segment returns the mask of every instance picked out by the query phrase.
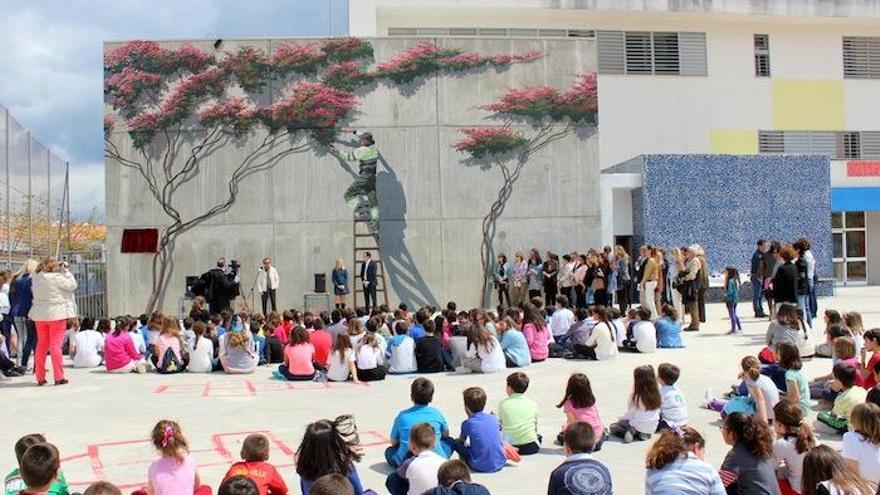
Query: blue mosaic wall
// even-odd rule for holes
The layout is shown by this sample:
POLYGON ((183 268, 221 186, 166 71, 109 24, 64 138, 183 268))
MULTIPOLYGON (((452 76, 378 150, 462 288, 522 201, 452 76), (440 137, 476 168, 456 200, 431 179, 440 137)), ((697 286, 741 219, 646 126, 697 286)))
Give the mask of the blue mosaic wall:
POLYGON ((641 157, 644 173, 644 188, 633 192, 634 237, 659 246, 680 246, 698 242, 705 248, 712 272, 720 272, 727 265, 737 266, 741 272, 748 273, 750 259, 757 238, 776 239, 789 242, 801 236, 811 239, 819 277, 830 277, 832 273, 830 210, 830 172, 828 158, 816 155, 762 156, 719 155, 648 155, 641 157))

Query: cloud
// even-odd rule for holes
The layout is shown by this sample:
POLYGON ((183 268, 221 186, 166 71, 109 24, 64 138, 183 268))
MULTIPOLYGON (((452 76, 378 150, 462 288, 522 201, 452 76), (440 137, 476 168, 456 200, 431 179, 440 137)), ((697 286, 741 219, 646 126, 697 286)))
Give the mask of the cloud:
POLYGON ((33 136, 56 151, 63 150, 71 162, 71 185, 87 188, 83 191, 71 190, 72 210, 88 212, 95 205, 103 212, 102 47, 104 41, 136 39, 206 39, 240 37, 314 36, 347 33, 347 0, 254 0, 247 2, 236 0, 190 0, 183 2, 172 0, 72 0, 61 2, 50 0, 30 0, 26 2, 4 2, 0 25, 0 104, 7 106, 14 117, 32 132, 33 136))

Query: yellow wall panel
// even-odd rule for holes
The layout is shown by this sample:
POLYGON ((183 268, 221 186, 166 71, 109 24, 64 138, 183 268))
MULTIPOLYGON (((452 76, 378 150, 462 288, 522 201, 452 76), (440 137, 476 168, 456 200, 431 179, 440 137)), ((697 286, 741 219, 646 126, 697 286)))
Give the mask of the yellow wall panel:
POLYGON ((719 129, 714 129, 710 131, 710 152, 720 154, 758 154, 758 135, 757 130, 719 129))
POLYGON ((844 80, 824 80, 772 79, 774 125, 777 130, 841 130, 845 127, 844 94, 844 80))

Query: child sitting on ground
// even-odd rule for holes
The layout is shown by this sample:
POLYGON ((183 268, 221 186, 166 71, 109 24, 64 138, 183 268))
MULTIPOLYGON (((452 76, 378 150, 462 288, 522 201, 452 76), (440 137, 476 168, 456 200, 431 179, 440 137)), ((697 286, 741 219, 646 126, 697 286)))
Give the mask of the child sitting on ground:
POLYGON ((395 336, 388 341, 387 349, 385 353, 385 358, 389 365, 389 373, 394 374, 403 374, 415 372, 417 368, 415 352, 415 340, 408 335, 409 328, 405 322, 398 322, 395 327, 395 336))
POLYGON ((680 428, 686 426, 689 420, 686 403, 683 395, 679 389, 675 386, 680 376, 680 369, 675 365, 668 363, 661 363, 658 368, 658 382, 660 386, 661 401, 659 430, 680 428))
POLYGON ((296 455, 296 471, 300 478, 300 487, 303 495, 314 489, 313 483, 326 475, 335 474, 346 477, 353 489, 354 495, 362 495, 364 491, 355 464, 362 459, 356 425, 351 415, 342 415, 333 420, 321 420, 308 425, 296 455))
POLYGON ((438 485, 438 472, 441 465, 446 462, 446 458, 435 453, 436 437, 434 428, 429 423, 417 423, 410 432, 408 448, 413 457, 407 459, 398 467, 396 471, 389 474, 386 480, 386 487, 392 495, 421 495, 438 485))
POLYGON ((830 388, 838 393, 834 400, 834 404, 831 412, 824 411, 819 413, 817 417, 818 421, 830 427, 839 434, 845 434, 849 429, 849 421, 851 412, 856 405, 865 402, 867 394, 863 387, 856 385, 856 377, 858 373, 855 367, 848 363, 838 362, 834 367, 832 373, 834 377, 830 384, 830 388))
POLYGON ((588 493, 592 495, 612 495, 612 482, 611 475, 606 466, 592 457, 591 453, 594 449, 595 440, 593 427, 589 423, 577 422, 565 428, 564 437, 564 450, 567 458, 551 473, 547 491, 548 495, 578 495, 588 493))
POLYGON ((383 365, 382 352, 377 339, 374 333, 368 333, 364 337, 359 348, 352 340, 352 343, 356 350, 356 364, 357 376, 360 381, 379 381, 384 380, 388 370, 383 365))
POLYGON ((498 416, 500 420, 505 441, 513 445, 518 451, 520 455, 531 455, 539 452, 542 439, 537 430, 537 403, 531 399, 524 396, 529 386, 529 378, 525 373, 517 372, 508 375, 506 381, 506 392, 508 396, 499 403, 498 410, 498 416))
POLYGON ((502 437, 498 420, 495 416, 483 412, 487 399, 485 391, 478 387, 470 387, 463 392, 464 406, 468 419, 461 424, 461 433, 458 439, 443 438, 443 442, 451 443, 451 447, 468 466, 475 471, 487 473, 500 471, 506 462, 502 437))
POLYGON ((556 445, 563 446, 565 428, 578 422, 584 422, 593 426, 595 443, 594 451, 599 451, 607 437, 604 424, 601 419, 589 379, 585 374, 576 373, 569 376, 563 400, 555 407, 563 409, 566 417, 566 422, 556 440, 556 445))
POLYGON ((774 407, 774 422, 773 426, 776 434, 776 439, 773 444, 773 457, 776 464, 781 467, 777 467, 777 477, 782 495, 801 494, 802 490, 803 460, 809 450, 816 446, 816 440, 810 426, 804 419, 804 414, 797 402, 781 401, 774 407))
MULTIPOLYGON (((446 368, 441 339, 435 335, 435 324, 433 320, 426 320, 424 324, 424 336, 415 342, 415 355, 417 370, 420 373, 431 373, 442 372, 446 368)), ((449 358, 450 366, 452 364, 449 358)))
MULTIPOLYGON (((22 459, 26 451, 32 446, 39 444, 45 444, 47 439, 41 434, 30 434, 22 437, 14 444, 14 451, 19 467, 15 469, 6 476, 4 482, 4 491, 6 495, 16 495, 27 488, 27 483, 22 479, 21 469, 22 459)), ((59 469, 55 480, 45 491, 49 495, 67 495, 69 491, 67 482, 66 482, 63 471, 59 469)))
POLYGON ((408 446, 410 430, 417 424, 427 422, 432 426, 437 434, 436 451, 440 454, 448 458, 452 450, 442 445, 440 441, 442 436, 448 436, 448 425, 442 413, 434 407, 429 406, 433 399, 434 391, 434 385, 430 380, 421 377, 414 380, 411 386, 411 398, 413 406, 398 413, 394 421, 390 436, 390 445, 385 452, 385 459, 391 467, 398 467, 410 455, 408 446))
POLYGON ((661 397, 654 369, 651 365, 644 365, 634 369, 633 375, 634 379, 633 389, 628 399, 627 411, 619 421, 610 426, 610 431, 612 435, 623 439, 624 443, 629 443, 635 440, 648 440, 657 429, 660 417, 661 397))
POLYGON ((344 333, 340 333, 337 338, 333 350, 328 359, 327 377, 329 381, 340 382, 347 381, 350 377, 355 383, 359 383, 357 375, 355 352, 352 347, 350 337, 344 333))
POLYGON ((668 304, 664 304, 661 309, 662 316, 654 323, 657 333, 657 347, 662 348, 683 348, 682 333, 681 324, 678 318, 677 312, 673 306, 668 304))
POLYGON ((190 454, 188 443, 177 423, 169 420, 161 420, 154 427, 151 434, 152 444, 162 456, 149 466, 148 473, 148 488, 147 493, 151 495, 192 495, 200 486, 200 480, 195 459, 190 454))
POLYGON ((210 339, 206 337, 207 325, 201 321, 196 321, 193 325, 193 330, 195 337, 193 346, 190 350, 190 361, 187 368, 189 372, 196 373, 210 373, 214 367, 214 348, 213 343, 210 339))
POLYGON ((55 484, 60 470, 60 460, 57 448, 49 443, 42 442, 34 444, 27 448, 21 457, 19 465, 20 477, 26 487, 19 494, 24 495, 41 495, 50 491, 55 484))
POLYGON ((154 344, 153 351, 152 362, 158 372, 164 374, 168 374, 179 373, 185 371, 190 357, 180 336, 180 328, 177 320, 170 317, 164 317, 162 321, 161 331, 154 344))
POLYGON ((623 349, 630 352, 647 353, 652 353, 656 351, 657 345, 657 333, 655 325, 651 321, 652 314, 650 309, 643 307, 639 307, 635 312, 635 320, 631 327, 627 332, 627 339, 623 345, 623 349))
POLYGON ((100 366, 103 359, 103 354, 104 336, 98 331, 91 327, 83 327, 71 337, 69 352, 73 359, 73 364, 74 368, 92 368, 100 366))
POLYGON ((314 379, 315 374, 314 361, 315 351, 314 346, 310 343, 307 331, 301 326, 294 327, 289 335, 290 339, 286 348, 284 362, 273 375, 277 378, 293 381, 310 381, 314 379))
POLYGON ((437 474, 438 482, 438 487, 428 491, 423 495, 491 495, 489 491, 482 485, 471 482, 470 472, 466 463, 461 460, 449 460, 442 464, 437 474))
MULTIPOLYGON (((859 370, 861 364, 856 356, 856 349, 854 340, 850 337, 843 336, 833 337, 832 346, 833 354, 833 362, 835 365, 840 363, 847 364, 859 370)), ((834 377, 832 372, 831 374, 816 378, 809 385, 811 398, 820 400, 826 407, 835 400, 838 393, 829 386, 834 377)), ((855 384, 861 388, 864 384, 864 380, 861 374, 857 373, 855 379, 855 384)), ((829 335, 838 335, 839 331, 832 329, 828 329, 829 335)))
MULTIPOLYGON (((739 376, 742 380, 741 385, 745 385, 749 398, 745 400, 744 396, 734 396, 729 400, 712 398, 711 390, 706 391, 706 408, 721 412, 723 417, 733 412, 740 412, 748 416, 763 413, 764 420, 773 420, 773 408, 779 401, 779 392, 772 379, 765 375, 761 374, 761 364, 755 356, 745 356, 741 361, 741 367, 742 371, 739 376)), ((739 389, 739 384, 735 389, 739 389)))
POLYGON ((238 462, 232 465, 224 477, 224 483, 234 476, 245 476, 253 480, 256 485, 260 495, 286 495, 288 491, 286 484, 281 476, 273 465, 268 463, 269 455, 269 439, 263 434, 251 434, 244 439, 241 451, 242 462, 238 462))

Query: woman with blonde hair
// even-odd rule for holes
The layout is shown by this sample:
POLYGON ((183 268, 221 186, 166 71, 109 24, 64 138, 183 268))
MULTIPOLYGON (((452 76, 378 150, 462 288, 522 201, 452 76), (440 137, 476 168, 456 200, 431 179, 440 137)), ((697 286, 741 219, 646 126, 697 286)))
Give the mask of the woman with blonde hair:
POLYGON ((28 259, 21 266, 19 270, 14 273, 10 285, 10 300, 11 306, 10 313, 12 317, 17 336, 18 364, 24 368, 28 368, 29 357, 36 347, 36 329, 34 323, 28 317, 32 304, 33 297, 32 292, 32 276, 38 268, 38 262, 33 259, 28 259))
POLYGON ((639 281, 640 287, 640 305, 644 307, 650 311, 650 319, 657 319, 656 293, 658 290, 658 286, 661 270, 660 264, 657 260, 657 249, 649 245, 648 250, 648 255, 644 263, 644 268, 641 280, 639 281))
POLYGON ((681 248, 675 247, 670 250, 671 259, 669 265, 669 279, 673 286, 670 291, 671 293, 671 302, 677 313, 680 322, 683 319, 684 309, 681 291, 677 290, 675 282, 678 278, 680 273, 685 272, 685 260, 681 248))
POLYGON ((342 259, 337 259, 331 274, 331 280, 333 284, 334 298, 334 305, 336 309, 342 310, 346 308, 346 297, 349 292, 349 275, 347 270, 344 266, 342 259))
POLYGON ((32 281, 33 303, 28 316, 35 322, 37 334, 37 345, 35 359, 35 373, 38 386, 46 385, 45 363, 47 354, 51 354, 54 381, 56 385, 63 385, 69 382, 64 377, 63 359, 61 346, 66 328, 66 320, 77 316, 74 297, 77 282, 69 271, 66 263, 60 263, 54 258, 49 257, 42 261, 32 281))

